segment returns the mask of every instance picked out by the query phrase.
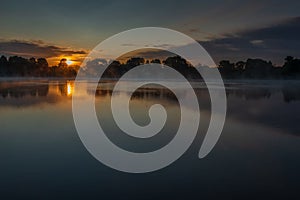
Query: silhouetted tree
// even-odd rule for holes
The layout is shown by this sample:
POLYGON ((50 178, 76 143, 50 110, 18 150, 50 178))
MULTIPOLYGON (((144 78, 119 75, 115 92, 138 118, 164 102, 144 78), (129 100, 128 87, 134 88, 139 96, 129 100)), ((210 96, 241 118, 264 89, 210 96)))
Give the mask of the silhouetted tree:
POLYGON ((235 64, 235 68, 237 71, 241 71, 245 70, 245 67, 246 63, 243 61, 239 61, 235 64))
MULTIPOLYGON (((219 71, 224 78, 270 79, 300 78, 300 59, 296 59, 291 56, 286 56, 284 65, 281 67, 274 67, 271 62, 260 59, 249 59, 245 62, 243 61, 239 61, 235 63, 232 63, 228 60, 222 60, 219 64, 219 71)), ((44 58, 30 58, 28 59, 17 56, 13 56, 8 59, 4 56, 0 56, 0 76, 41 76, 64 77, 75 77, 80 67, 73 65, 69 67, 65 58, 61 59, 57 66, 50 67, 46 59, 44 58)), ((187 78, 192 79, 201 79, 201 77, 196 69, 188 62, 183 58, 179 56, 174 56, 166 58, 162 63, 159 59, 146 60, 144 58, 138 57, 134 57, 127 60, 124 64, 114 60, 105 71, 102 77, 114 78, 118 78, 120 77, 129 70, 137 66, 145 63, 154 63, 163 64, 173 68, 178 71, 187 78)), ((198 66, 205 71, 210 69, 203 66, 198 66)), ((98 66, 96 59, 95 61, 96 67, 98 66)), ((100 60, 104 59, 97 59, 100 60)))
POLYGON ((163 61, 163 64, 168 66, 171 67, 179 72, 185 76, 187 75, 187 72, 189 65, 186 60, 179 56, 171 56, 173 57, 168 57, 167 59, 163 61))
POLYGON ((26 76, 30 72, 31 64, 27 59, 17 56, 13 56, 9 58, 9 64, 8 75, 15 76, 26 76))
POLYGON ((140 65, 144 64, 145 62, 144 58, 137 57, 133 57, 134 58, 130 58, 128 61, 127 59, 126 65, 130 68, 140 65))
POLYGON ((29 59, 30 64, 35 65, 36 63, 36 59, 33 57, 29 59))
POLYGON ((190 66, 187 62, 186 60, 179 56, 172 56, 174 57, 169 57, 164 61, 163 62, 164 64, 173 68, 180 71, 180 69, 182 69, 186 67, 189 67, 190 66))
POLYGON ((268 62, 261 59, 248 59, 245 66, 245 77, 248 78, 262 79, 266 78, 270 78, 270 76, 272 73, 273 66, 271 62, 270 61, 268 62))
POLYGON ((59 63, 58 66, 59 68, 63 68, 68 66, 67 62, 66 64, 67 60, 68 59, 62 58, 59 63))
POLYGON ((6 57, 5 56, 1 56, 0 61, 0 75, 2 76, 7 75, 8 71, 8 61, 6 57))
POLYGON ((285 59, 285 62, 283 66, 282 71, 283 75, 287 76, 291 78, 299 77, 300 75, 300 59, 295 59, 291 56, 287 56, 285 59))
POLYGON ((221 62, 220 60, 219 66, 219 70, 223 77, 224 78, 233 78, 235 69, 234 67, 235 67, 234 63, 230 63, 230 61, 226 60, 222 60, 221 62))
POLYGON ((38 58, 37 63, 40 69, 47 69, 49 66, 47 60, 44 58, 38 58))
POLYGON ((123 72, 122 66, 120 62, 118 61, 113 61, 108 67, 103 74, 103 77, 110 78, 119 78, 123 72))
POLYGON ((36 64, 36 69, 35 71, 36 75, 41 76, 46 76, 48 72, 49 66, 47 60, 44 58, 38 58, 36 64))
POLYGON ((152 63, 161 64, 161 61, 158 59, 154 59, 149 62, 152 63))

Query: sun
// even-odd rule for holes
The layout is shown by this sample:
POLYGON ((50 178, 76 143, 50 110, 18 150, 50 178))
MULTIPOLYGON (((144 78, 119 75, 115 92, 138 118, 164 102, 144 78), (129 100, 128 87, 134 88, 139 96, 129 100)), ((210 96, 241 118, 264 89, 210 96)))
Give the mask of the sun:
POLYGON ((66 62, 67 65, 72 65, 73 63, 73 61, 68 59, 66 62))

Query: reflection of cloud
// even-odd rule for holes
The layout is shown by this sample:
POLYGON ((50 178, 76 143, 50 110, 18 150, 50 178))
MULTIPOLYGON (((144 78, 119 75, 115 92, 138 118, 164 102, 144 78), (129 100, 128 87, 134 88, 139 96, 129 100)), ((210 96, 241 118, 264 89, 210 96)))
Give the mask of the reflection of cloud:
POLYGON ((46 57, 44 58, 54 57, 61 56, 59 55, 71 56, 74 54, 84 55, 88 53, 87 52, 82 50, 73 50, 68 48, 45 44, 42 40, 31 41, 11 40, 7 41, 3 40, 0 40, 0 55, 3 54, 8 56, 15 55, 27 57, 46 57))

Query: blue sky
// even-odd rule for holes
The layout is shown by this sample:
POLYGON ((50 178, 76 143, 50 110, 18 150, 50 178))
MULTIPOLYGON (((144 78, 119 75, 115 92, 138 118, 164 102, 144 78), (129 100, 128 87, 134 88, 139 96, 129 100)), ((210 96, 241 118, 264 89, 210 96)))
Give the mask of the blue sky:
POLYGON ((0 12, 0 54, 8 54, 7 47, 22 56, 17 45, 23 45, 21 49, 25 49, 23 42, 28 49, 31 45, 37 47, 42 52, 41 48, 45 47, 44 51, 50 46, 49 56, 40 53, 41 56, 49 57, 64 53, 72 55, 72 51, 88 51, 109 36, 128 29, 147 26, 156 26, 170 28, 184 33, 203 43, 215 59, 220 59, 228 57, 228 59, 242 59, 251 56, 277 60, 279 56, 290 55, 297 56, 299 48, 295 47, 298 41, 299 30, 300 2, 295 0, 287 1, 271 0, 251 1, 247 0, 243 1, 231 0, 225 2, 220 0, 200 1, 192 1, 188 0, 182 1, 159 1, 155 0, 149 1, 134 0, 130 1, 124 1, 120 0, 114 1, 101 0, 95 1, 80 0, 66 1, 1 1, 0 12), (285 25, 293 23, 290 27, 285 25), (293 35, 291 38, 289 33, 293 35))

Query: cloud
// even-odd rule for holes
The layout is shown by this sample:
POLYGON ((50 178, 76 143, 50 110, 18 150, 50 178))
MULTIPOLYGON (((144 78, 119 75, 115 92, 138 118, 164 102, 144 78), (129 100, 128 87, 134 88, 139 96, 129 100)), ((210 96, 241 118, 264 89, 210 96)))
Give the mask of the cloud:
POLYGON ((295 17, 267 27, 260 28, 249 30, 242 31, 219 38, 212 39, 208 41, 200 41, 200 42, 212 56, 216 61, 224 59, 234 60, 234 61, 246 59, 250 57, 257 57, 273 61, 277 64, 281 64, 284 58, 288 55, 299 57, 300 47, 300 17, 295 17))
POLYGON ((262 45, 264 41, 262 40, 251 40, 250 42, 251 44, 256 46, 256 45, 260 46, 258 45, 262 45))
MULTIPOLYGON (((225 59, 231 60, 233 61, 244 60, 248 58, 261 58, 272 61, 276 64, 281 64, 286 56, 289 55, 296 57, 300 57, 300 17, 294 17, 268 26, 254 29, 241 31, 230 34, 226 34, 218 38, 212 37, 208 40, 198 42, 206 49, 216 62, 225 59)), ((77 54, 76 58, 81 61, 87 53, 85 50, 76 50, 65 47, 50 45, 41 40, 24 41, 22 40, 0 40, 0 55, 4 54, 5 56, 17 55, 25 57, 36 57, 55 58, 62 56, 71 56, 77 54)), ((155 58, 163 58, 170 55, 164 51, 156 50, 158 51, 142 52, 144 51, 135 52, 135 56, 145 57, 146 59, 155 58)), ((172 48, 172 46, 168 46, 168 44, 164 44, 161 46, 156 46, 157 48, 161 47, 172 48)), ((198 29, 190 29, 189 32, 202 32, 198 29)), ((122 46, 130 46, 133 44, 125 44, 122 46)))
POLYGON ((174 56, 174 54, 168 51, 166 51, 158 49, 142 49, 138 50, 126 53, 117 59, 121 61, 122 62, 124 62, 129 59, 133 57, 141 57, 149 60, 154 59, 160 59, 162 60, 170 56, 174 56))
POLYGON ((61 47, 53 45, 48 45, 44 42, 40 40, 31 41, 15 40, 11 40, 7 41, 3 40, 0 40, 0 55, 4 55, 11 56, 16 55, 26 57, 43 57, 48 58, 61 56, 62 55, 67 56, 71 56, 74 54, 78 54, 83 55, 87 54, 87 52, 83 50, 73 50, 65 47, 61 47))
MULTIPOLYGON (((284 62, 284 58, 289 55, 296 57, 300 57, 300 17, 294 17, 263 27, 236 32, 229 34, 222 34, 222 36, 217 38, 212 35, 209 40, 199 41, 199 42, 208 52, 213 58, 216 63, 224 59, 234 61, 245 60, 249 58, 260 58, 271 61, 275 64, 280 65, 284 62)), ((158 50, 154 52, 141 52, 135 55, 148 58, 155 57, 161 58, 162 57, 166 57, 167 54, 162 51, 158 50)), ((202 32, 198 29, 189 29, 190 33, 197 32, 202 32)), ((172 47, 165 46, 170 49, 172 49, 172 47)), ((131 44, 124 44, 124 46, 129 45, 131 44)))
MULTIPOLYGON (((163 48, 169 48, 174 47, 174 45, 168 44, 162 44, 158 45, 152 44, 147 44, 142 46, 146 47, 150 47, 163 48)), ((124 46, 133 47, 131 46, 135 47, 139 47, 142 45, 137 44, 133 44, 125 43, 120 46, 124 46)))

